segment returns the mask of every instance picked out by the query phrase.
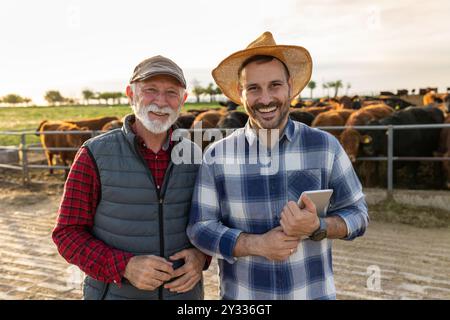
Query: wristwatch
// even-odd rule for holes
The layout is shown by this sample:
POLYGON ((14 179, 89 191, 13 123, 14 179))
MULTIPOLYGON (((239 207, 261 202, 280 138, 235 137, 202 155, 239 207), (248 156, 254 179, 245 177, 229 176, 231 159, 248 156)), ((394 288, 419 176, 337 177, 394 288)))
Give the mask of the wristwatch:
POLYGON ((327 224, 324 218, 319 218, 319 220, 320 224, 318 229, 312 233, 312 235, 308 238, 311 240, 316 241, 320 241, 326 238, 327 236, 327 224))

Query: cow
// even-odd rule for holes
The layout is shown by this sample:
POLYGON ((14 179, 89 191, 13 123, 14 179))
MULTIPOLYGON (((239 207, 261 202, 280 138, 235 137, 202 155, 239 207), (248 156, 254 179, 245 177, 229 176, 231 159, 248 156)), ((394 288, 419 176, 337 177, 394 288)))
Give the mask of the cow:
POLYGON ((333 107, 328 105, 324 106, 314 107, 305 107, 298 109, 301 111, 308 112, 312 114, 316 117, 319 114, 323 112, 325 112, 333 109, 333 107))
MULTIPOLYGON (((91 137, 91 133, 69 134, 60 133, 56 134, 45 134, 46 131, 63 131, 67 132, 72 131, 89 131, 89 127, 80 127, 74 124, 65 122, 50 122, 46 121, 40 125, 39 131, 41 143, 43 147, 49 167, 50 174, 53 174, 53 156, 58 155, 65 166, 68 166, 73 160, 76 154, 76 150, 71 151, 69 150, 53 150, 50 148, 78 148, 87 140, 91 137)), ((66 177, 68 173, 68 169, 66 169, 66 177)))
MULTIPOLYGON (((398 157, 432 157, 438 149, 441 129, 408 129, 406 130, 394 130, 393 156, 398 157)), ((434 124, 442 124, 444 121, 444 115, 442 111, 437 108, 431 107, 410 107, 383 118, 370 121, 368 125, 411 125, 434 124)), ((366 141, 362 149, 363 156, 387 156, 388 148, 387 139, 388 137, 385 130, 372 130, 367 133, 366 141)), ((417 175, 420 163, 416 161, 395 161, 394 166, 395 170, 405 167, 409 171, 408 176, 412 180, 408 185, 413 188, 418 185, 417 175)))
POLYGON ((109 131, 115 129, 121 128, 123 126, 123 122, 120 120, 112 120, 104 125, 101 130, 104 131, 109 131))
MULTIPOLYGON (((312 127, 317 127, 338 126, 345 126, 346 123, 351 114, 355 112, 355 110, 347 109, 343 109, 339 110, 331 110, 320 114, 316 117, 312 123, 312 127)), ((343 129, 333 130, 328 130, 328 129, 324 131, 328 131, 338 139, 343 129)))
MULTIPOLYGON (((438 150, 434 154, 435 156, 440 157, 450 157, 450 127, 441 129, 441 131, 438 150)), ((450 190, 450 160, 442 161, 442 170, 444 174, 445 180, 445 187, 450 190)), ((450 115, 447 115, 444 122, 446 124, 450 124, 450 115)))
POLYGON ((241 128, 244 127, 248 120, 248 116, 247 113, 242 112, 238 111, 232 111, 222 116, 219 122, 217 123, 217 127, 223 129, 241 128))
POLYGON ((65 120, 66 123, 71 123, 76 125, 79 127, 86 127, 90 130, 102 130, 102 127, 107 123, 116 120, 120 120, 118 117, 114 116, 109 116, 107 117, 101 117, 82 120, 65 120))
POLYGON ((226 112, 219 110, 220 111, 214 110, 209 110, 211 111, 204 112, 198 115, 195 119, 191 127, 193 128, 200 123, 202 124, 202 128, 216 128, 217 124, 221 120, 222 116, 226 114, 226 112))
POLYGON ((295 110, 291 110, 289 115, 292 120, 300 122, 306 124, 306 125, 311 126, 312 122, 313 122, 315 117, 312 113, 303 111, 295 110))
POLYGON ((363 143, 366 141, 366 137, 362 135, 360 131, 351 127, 354 126, 360 126, 367 125, 370 121, 374 120, 381 119, 390 115, 395 111, 392 108, 384 104, 379 104, 377 105, 371 105, 360 109, 351 114, 348 118, 345 124, 347 128, 341 133, 340 137, 340 141, 344 149, 352 162, 354 163, 358 154, 361 143, 363 143))
POLYGON ((181 129, 190 129, 196 117, 194 114, 187 112, 185 113, 181 113, 175 123, 176 127, 180 128, 181 129))

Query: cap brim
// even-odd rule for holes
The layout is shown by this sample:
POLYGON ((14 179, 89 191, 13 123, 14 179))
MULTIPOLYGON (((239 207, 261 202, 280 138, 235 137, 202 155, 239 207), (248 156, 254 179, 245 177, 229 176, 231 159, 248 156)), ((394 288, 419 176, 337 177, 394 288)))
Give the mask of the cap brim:
POLYGON ((312 60, 308 51, 304 48, 299 46, 278 45, 272 46, 264 46, 247 49, 236 52, 226 58, 212 71, 212 75, 216 83, 227 97, 233 101, 239 104, 241 103, 238 87, 238 72, 243 62, 251 56, 260 55, 266 55, 273 56, 284 62, 288 68, 293 84, 291 98, 297 96, 306 86, 311 78, 312 70, 312 60))
POLYGON ((170 76, 174 78, 186 89, 186 84, 184 80, 180 78, 177 74, 169 72, 159 71, 155 71, 147 73, 135 78, 136 79, 131 79, 130 83, 132 83, 138 81, 142 81, 158 75, 165 75, 170 76))

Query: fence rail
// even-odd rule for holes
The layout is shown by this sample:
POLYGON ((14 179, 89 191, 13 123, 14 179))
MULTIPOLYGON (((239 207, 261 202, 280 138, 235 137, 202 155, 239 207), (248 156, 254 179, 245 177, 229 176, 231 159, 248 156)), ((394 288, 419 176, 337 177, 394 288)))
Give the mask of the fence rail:
MULTIPOLYGON (((450 124, 429 124, 427 125, 391 125, 369 126, 351 126, 357 130, 387 130, 387 155, 376 157, 358 157, 355 161, 382 161, 387 162, 387 188, 388 194, 393 193, 393 161, 450 161, 450 157, 402 157, 394 156, 394 130, 421 130, 450 128, 450 124)), ((23 181, 25 185, 30 182, 29 169, 68 169, 71 167, 58 165, 53 166, 29 164, 27 156, 28 152, 40 151, 44 151, 43 147, 36 147, 36 144, 27 145, 26 140, 26 135, 55 134, 91 134, 92 137, 104 132, 102 131, 48 131, 44 132, 28 131, 0 131, 0 135, 13 135, 20 136, 21 142, 19 146, 7 147, 11 150, 17 150, 19 153, 20 164, 16 165, 8 164, 0 164, 0 168, 19 170, 23 172, 23 181)), ((202 132, 209 130, 219 130, 226 133, 230 133, 237 129, 204 129, 197 128, 193 129, 182 129, 189 133, 202 132)), ((343 130, 351 127, 348 126, 324 126, 316 128, 324 130, 343 130)), ((79 148, 47 148, 47 150, 56 151, 77 151, 79 148)))

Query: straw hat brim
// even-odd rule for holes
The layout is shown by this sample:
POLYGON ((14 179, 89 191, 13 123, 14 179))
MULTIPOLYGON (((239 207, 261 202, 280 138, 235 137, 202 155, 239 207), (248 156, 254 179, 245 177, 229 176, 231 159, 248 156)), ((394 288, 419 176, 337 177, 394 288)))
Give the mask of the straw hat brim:
POLYGON ((216 83, 227 97, 236 103, 241 104, 240 96, 238 88, 238 71, 243 62, 251 56, 260 55, 264 55, 273 56, 284 62, 288 68, 292 81, 292 87, 291 98, 297 96, 306 86, 311 78, 312 70, 312 60, 308 51, 304 48, 300 46, 280 45, 274 45, 272 46, 262 46, 247 49, 236 52, 226 58, 212 71, 212 75, 216 83))

